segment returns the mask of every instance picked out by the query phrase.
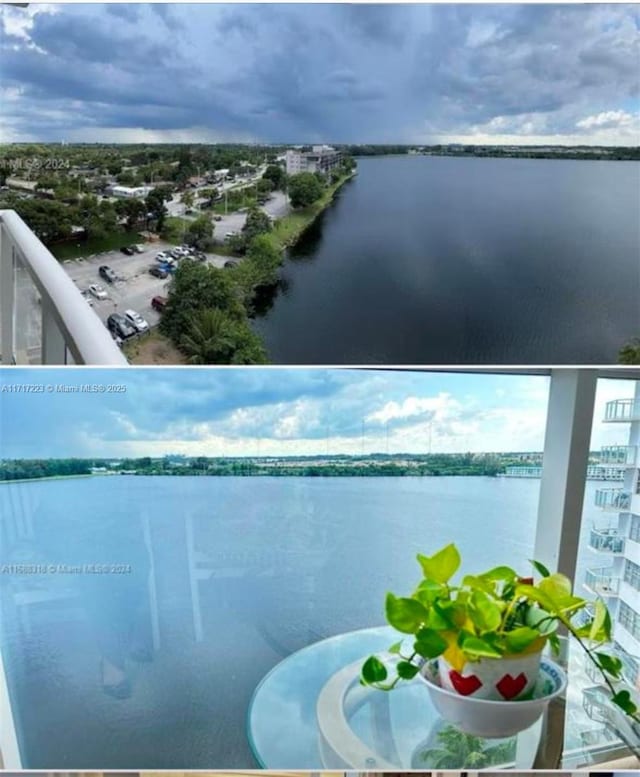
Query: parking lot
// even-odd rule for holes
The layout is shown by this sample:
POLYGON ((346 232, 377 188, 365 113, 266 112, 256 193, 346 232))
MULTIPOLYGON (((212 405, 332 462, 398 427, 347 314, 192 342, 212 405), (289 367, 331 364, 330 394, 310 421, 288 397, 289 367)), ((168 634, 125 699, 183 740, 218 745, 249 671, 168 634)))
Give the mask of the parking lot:
MULTIPOLYGON (((123 313, 129 309, 134 310, 143 316, 152 327, 159 322, 160 315, 151 306, 151 301, 154 296, 166 296, 171 276, 165 279, 159 279, 149 274, 149 268, 157 264, 155 257, 158 252, 173 248, 174 245, 161 241, 145 244, 145 249, 143 253, 127 256, 118 251, 111 251, 92 256, 85 259, 65 261, 63 266, 81 292, 87 290, 91 284, 99 284, 109 296, 102 300, 91 298, 92 308, 104 323, 113 312, 123 313), (98 268, 103 265, 109 266, 117 276, 115 283, 110 284, 100 277, 98 268)), ((229 257, 207 254, 207 263, 222 268, 229 257)))

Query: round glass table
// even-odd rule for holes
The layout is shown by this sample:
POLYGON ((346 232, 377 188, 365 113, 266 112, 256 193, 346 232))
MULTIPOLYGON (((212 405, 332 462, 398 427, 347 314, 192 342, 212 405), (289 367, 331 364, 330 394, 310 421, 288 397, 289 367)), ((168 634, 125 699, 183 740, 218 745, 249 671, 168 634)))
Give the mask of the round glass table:
MULTIPOLYGON (((389 694, 360 685, 359 674, 363 659, 373 653, 383 653, 397 638, 397 633, 387 626, 352 632, 330 638, 307 647, 286 658, 263 679, 255 691, 248 711, 248 740, 259 767, 278 770, 297 769, 311 770, 336 769, 381 770, 480 767, 480 763, 465 763, 464 753, 469 743, 438 716, 423 685, 418 681, 403 683, 389 694)), ((527 730, 510 739, 475 741, 474 748, 487 766, 524 769, 537 768, 557 768, 562 754, 563 703, 558 705, 527 730)))

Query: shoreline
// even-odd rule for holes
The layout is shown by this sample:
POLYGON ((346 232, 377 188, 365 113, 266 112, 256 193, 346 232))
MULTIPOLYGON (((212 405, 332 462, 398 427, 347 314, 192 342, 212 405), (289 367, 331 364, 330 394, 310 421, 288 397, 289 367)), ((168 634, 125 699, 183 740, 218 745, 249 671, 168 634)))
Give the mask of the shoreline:
POLYGON ((97 473, 89 473, 85 474, 61 475, 54 475, 31 478, 5 479, 0 479, 0 485, 11 483, 26 483, 47 481, 56 480, 64 480, 71 479, 88 478, 96 476, 97 473))

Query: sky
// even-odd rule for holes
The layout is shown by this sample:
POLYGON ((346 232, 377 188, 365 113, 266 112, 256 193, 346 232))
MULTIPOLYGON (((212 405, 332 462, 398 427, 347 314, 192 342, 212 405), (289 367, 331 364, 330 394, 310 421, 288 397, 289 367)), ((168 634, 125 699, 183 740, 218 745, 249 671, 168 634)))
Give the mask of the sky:
POLYGON ((137 142, 410 143, 484 143, 640 145, 640 6, 629 4, 374 5, 334 4, 114 4, 31 4, 28 8, 0 7, 0 99, 3 104, 0 141, 137 142))
MULTIPOLYGON (((168 454, 229 456, 391 453, 541 451, 543 446, 549 381, 543 376, 303 368, 144 369, 65 369, 10 369, 0 373, 0 458, 160 456, 168 454), (58 388, 85 384, 122 387, 122 391, 70 394, 58 388), (8 388, 42 385, 43 391, 8 388)), ((606 444, 627 444, 627 425, 599 423, 607 400, 633 396, 634 382, 599 380, 591 450, 606 444)))

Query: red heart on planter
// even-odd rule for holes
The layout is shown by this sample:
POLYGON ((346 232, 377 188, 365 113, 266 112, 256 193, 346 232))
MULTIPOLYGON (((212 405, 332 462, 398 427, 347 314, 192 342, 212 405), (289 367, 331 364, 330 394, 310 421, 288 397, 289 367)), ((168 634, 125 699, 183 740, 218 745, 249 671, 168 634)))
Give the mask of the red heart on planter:
POLYGON ((523 690, 527 683, 526 677, 524 673, 520 673, 515 679, 510 674, 506 674, 496 685, 496 687, 502 696, 507 700, 515 697, 523 690))
POLYGON ((449 675, 452 684, 458 693, 465 696, 470 695, 483 686, 482 683, 476 675, 464 676, 454 670, 450 670, 449 675))

